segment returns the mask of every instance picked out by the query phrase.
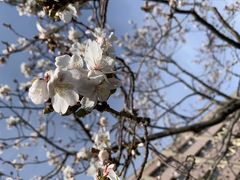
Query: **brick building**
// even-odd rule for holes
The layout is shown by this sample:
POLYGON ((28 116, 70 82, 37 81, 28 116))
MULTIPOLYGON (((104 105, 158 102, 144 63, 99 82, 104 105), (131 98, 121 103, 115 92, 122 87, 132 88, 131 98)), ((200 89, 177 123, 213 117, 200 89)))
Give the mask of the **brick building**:
MULTIPOLYGON (((182 134, 167 148, 161 152, 161 156, 164 157, 164 162, 162 157, 157 157, 152 160, 148 162, 143 173, 142 180, 182 180, 186 179, 187 174, 191 174, 190 175, 189 179, 200 179, 198 180, 207 179, 207 178, 211 172, 212 178, 208 180, 240 180, 240 123, 239 121, 235 124, 228 142, 228 146, 224 146, 228 135, 229 128, 231 124, 231 119, 224 121, 224 123, 218 124, 198 133, 187 132, 182 134), (190 172, 188 169, 188 164, 192 164, 190 172), (222 153, 225 147, 228 147, 223 155, 222 153), (211 171, 213 166, 216 166, 215 170, 211 171), (189 159, 193 159, 191 163, 188 162, 189 159), (219 155, 222 155, 222 159, 219 158, 219 155)), ((132 176, 129 180, 134 180, 136 176, 132 176)))

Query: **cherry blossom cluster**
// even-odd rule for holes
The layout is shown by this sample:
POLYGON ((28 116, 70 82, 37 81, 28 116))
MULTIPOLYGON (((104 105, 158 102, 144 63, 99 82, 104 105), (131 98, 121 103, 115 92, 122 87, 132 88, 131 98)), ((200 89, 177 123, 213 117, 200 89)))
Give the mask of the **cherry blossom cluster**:
MULTIPOLYGON (((76 153, 74 164, 77 165, 81 163, 82 162, 86 161, 90 162, 87 170, 87 174, 88 176, 92 176, 95 180, 107 179, 114 180, 120 180, 115 170, 116 170, 115 165, 113 162, 112 153, 111 149, 110 134, 108 128, 108 122, 106 118, 105 117, 101 117, 99 121, 100 126, 98 132, 94 133, 93 134, 93 146, 90 151, 90 149, 85 147, 81 148, 79 152, 76 153)), ((65 164, 61 169, 63 176, 65 180, 74 180, 75 178, 76 172, 77 172, 73 164, 65 164)), ((48 164, 51 166, 55 166, 57 167, 61 161, 60 159, 55 152, 56 151, 48 151, 47 150, 46 155, 48 159, 48 164)))
POLYGON ((182 0, 169 0, 169 6, 172 8, 180 7, 184 5, 182 4, 186 3, 182 0))
POLYGON ((90 165, 87 171, 87 174, 97 180, 98 179, 100 179, 121 180, 118 176, 115 171, 115 164, 111 162, 111 151, 110 134, 107 128, 108 123, 106 118, 104 117, 103 116, 100 120, 99 125, 100 123, 100 128, 98 132, 94 135, 94 144, 93 148, 97 153, 95 154, 85 150, 85 149, 79 152, 79 157, 87 157, 90 162, 90 165))
POLYGON ((55 61, 56 69, 46 72, 43 78, 36 78, 33 82, 29 90, 29 96, 33 103, 37 104, 41 104, 46 102, 50 102, 55 112, 62 114, 66 113, 70 106, 81 105, 81 108, 90 111, 95 107, 98 102, 103 102, 107 101, 110 95, 120 86, 120 82, 116 77, 114 69, 114 65, 113 48, 112 43, 115 39, 112 33, 107 37, 106 33, 98 28, 94 32, 90 32, 95 36, 95 40, 88 40, 83 43, 76 42, 70 49, 72 55, 66 54, 55 57, 55 61))
POLYGON ((10 99, 11 90, 9 86, 7 85, 0 85, 0 99, 10 99))
MULTIPOLYGON (((19 2, 17 5, 17 10, 20 16, 26 15, 27 16, 31 16, 36 15, 40 17, 43 17, 47 15, 48 15, 52 14, 50 13, 45 9, 43 8, 39 8, 44 5, 39 1, 33 0, 29 0, 27 1, 19 2)), ((66 7, 62 10, 58 9, 55 14, 54 13, 55 18, 59 19, 65 23, 69 23, 72 19, 73 18, 77 18, 78 15, 80 15, 80 10, 79 12, 80 4, 77 2, 73 3, 67 3, 66 7)), ((64 6, 65 2, 61 5, 64 6)))

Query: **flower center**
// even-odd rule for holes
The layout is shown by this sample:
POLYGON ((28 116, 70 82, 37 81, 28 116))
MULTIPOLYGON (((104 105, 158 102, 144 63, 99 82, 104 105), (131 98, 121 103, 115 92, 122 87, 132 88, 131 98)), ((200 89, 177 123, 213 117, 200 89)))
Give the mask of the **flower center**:
POLYGON ((63 96, 66 92, 64 91, 71 89, 72 87, 72 85, 65 83, 63 84, 56 84, 55 88, 55 92, 61 96, 63 96))

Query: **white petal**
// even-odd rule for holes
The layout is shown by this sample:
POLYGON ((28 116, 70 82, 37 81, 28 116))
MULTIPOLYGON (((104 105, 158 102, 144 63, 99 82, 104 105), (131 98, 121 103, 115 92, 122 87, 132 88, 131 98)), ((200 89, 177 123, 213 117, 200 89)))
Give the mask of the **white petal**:
POLYGON ((41 33, 46 33, 46 31, 38 21, 36 24, 37 30, 41 33))
POLYGON ((70 57, 69 55, 61 55, 63 56, 59 56, 55 58, 55 62, 56 60, 55 65, 59 68, 65 68, 69 65, 70 57))
POLYGON ((69 63, 70 68, 77 69, 83 68, 83 61, 81 57, 77 55, 72 55, 72 56, 69 63))
POLYGON ((115 165, 116 164, 110 164, 108 167, 108 169, 114 169, 115 165))
POLYGON ((88 47, 87 47, 85 55, 85 60, 87 64, 90 69, 94 69, 95 68, 101 64, 102 56, 102 50, 100 46, 97 42, 93 41, 89 41, 88 47))
POLYGON ((86 109, 86 110, 90 111, 94 108, 97 103, 97 100, 95 96, 91 97, 93 98, 83 97, 81 101, 82 108, 86 109))
POLYGON ((63 94, 59 94, 67 103, 70 107, 71 106, 76 105, 79 99, 79 95, 73 90, 66 90, 61 93, 63 94))
POLYGON ((49 93, 48 95, 47 85, 45 81, 43 80, 38 79, 33 82, 31 88, 30 86, 29 92, 28 94, 33 103, 38 104, 39 104, 43 103, 49 99, 49 93))
POLYGON ((111 169, 109 169, 109 173, 107 177, 111 180, 119 180, 119 178, 115 172, 111 169))
POLYGON ((58 93, 56 93, 55 96, 53 96, 51 100, 52 100, 52 104, 54 111, 56 111, 58 113, 64 114, 66 113, 68 108, 68 104, 65 100, 65 98, 64 100, 61 96, 60 97, 58 93))

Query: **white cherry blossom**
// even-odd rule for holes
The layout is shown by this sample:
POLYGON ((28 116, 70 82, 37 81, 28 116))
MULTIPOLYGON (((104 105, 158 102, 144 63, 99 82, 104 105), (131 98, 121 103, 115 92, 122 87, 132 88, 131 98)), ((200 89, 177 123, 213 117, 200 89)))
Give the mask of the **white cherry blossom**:
POLYGON ((95 133, 94 140, 94 147, 100 150, 103 150, 110 147, 110 135, 109 131, 107 131, 104 129, 99 129, 98 133, 96 135, 95 133))
POLYGON ((67 69, 69 65, 69 62, 71 57, 68 55, 60 55, 62 56, 57 56, 55 59, 55 64, 57 68, 63 69, 67 69))
MULTIPOLYGON (((55 59, 56 70, 49 76, 47 80, 37 79, 30 88, 29 95, 30 99, 36 104, 40 104, 47 101, 50 97, 51 101, 51 105, 56 113, 65 114, 70 106, 74 106, 79 102, 79 98, 81 98, 81 107, 88 111, 90 111, 96 106, 97 102, 106 102, 111 94, 113 90, 117 89, 120 85, 120 81, 112 76, 116 71, 113 71, 114 65, 114 60, 105 50, 111 47, 114 37, 112 32, 108 37, 105 32, 98 28, 97 27, 93 34, 96 39, 96 41, 89 40, 82 43, 77 42, 74 40, 80 39, 75 37, 76 31, 71 28, 71 38, 74 43, 70 49, 71 56, 67 54, 58 56, 55 59), (111 79, 106 75, 110 73, 111 79)), ((65 23, 70 22, 72 18, 77 16, 77 6, 70 4, 62 11, 57 14, 65 23)), ((40 39, 47 39, 51 32, 55 31, 55 27, 48 27, 46 24, 46 28, 38 22, 37 27, 40 39)), ((42 63, 39 64, 40 68, 42 63)))
POLYGON ((96 162, 96 159, 92 158, 90 162, 90 165, 88 169, 87 170, 87 175, 90 176, 91 176, 95 179, 93 180, 98 180, 97 175, 97 169, 101 168, 100 167, 100 165, 97 160, 96 162))
POLYGON ((69 166, 66 166, 63 170, 64 180, 74 180, 75 179, 74 176, 74 169, 69 166))
POLYGON ((65 23, 69 23, 72 19, 73 17, 77 17, 77 11, 76 7, 72 4, 70 4, 62 11, 57 13, 57 14, 61 20, 65 23))
POLYGON ((86 45, 87 44, 83 43, 76 42, 71 46, 70 51, 73 55, 84 56, 86 47, 86 45))
POLYGON ((46 155, 48 159, 48 164, 52 166, 59 164, 59 159, 55 153, 56 152, 51 151, 53 152, 48 151, 47 150, 46 155))
POLYGON ((21 16, 25 15, 30 16, 36 13, 37 7, 36 9, 37 5, 36 7, 37 3, 36 0, 30 0, 26 1, 24 4, 20 4, 17 6, 17 10, 20 16, 21 16))
POLYGON ((106 102, 110 96, 111 90, 117 89, 120 85, 120 81, 115 78, 109 78, 108 81, 103 81, 99 83, 98 80, 94 80, 94 84, 95 83, 93 88, 89 88, 91 89, 87 92, 90 94, 84 96, 81 101, 82 107, 89 111, 93 109, 99 100, 101 102, 106 102))
POLYGON ((1 86, 0 84, 0 99, 10 99, 11 90, 9 86, 7 85, 5 85, 1 86))
POLYGON ((81 160, 85 159, 85 160, 89 158, 90 153, 88 149, 84 148, 83 148, 77 153, 76 158, 76 162, 80 162, 81 160))
POLYGON ((59 113, 64 114, 66 113, 69 106, 73 106, 74 105, 78 102, 79 98, 79 96, 74 86, 75 83, 76 85, 76 81, 72 76, 71 72, 67 71, 61 70, 58 68, 57 68, 54 73, 53 77, 49 79, 48 86, 47 86, 51 100, 52 104, 54 110, 59 113))
POLYGON ((36 62, 36 67, 40 69, 47 69, 49 67, 50 63, 50 62, 44 59, 41 59, 36 62))
POLYGON ((97 43, 100 45, 104 52, 106 52, 108 54, 112 54, 114 52, 113 45, 112 47, 113 42, 117 40, 117 39, 113 32, 110 33, 108 37, 106 31, 100 28, 96 28, 95 27, 94 32, 87 30, 86 33, 88 34, 92 34, 95 38, 97 43))
POLYGON ((74 42, 77 42, 79 40, 80 36, 80 35, 79 31, 75 30, 72 26, 71 28, 68 32, 68 39, 74 42))
POLYGON ((106 79, 107 79, 105 74, 112 73, 114 73, 113 69, 114 63, 114 59, 108 56, 103 55, 103 52, 99 44, 95 41, 89 41, 88 46, 87 46, 84 59, 87 65, 87 67, 89 70, 88 77, 93 79, 101 77, 103 77, 106 79))
POLYGON ((8 129, 12 129, 11 128, 16 126, 20 121, 20 119, 21 118, 17 117, 10 116, 7 120, 6 118, 7 127, 8 129))
POLYGON ((22 63, 20 67, 21 71, 27 79, 28 78, 29 78, 32 72, 31 67, 28 65, 30 64, 22 63))
POLYGON ((47 39, 51 33, 54 33, 52 32, 56 31, 57 27, 55 25, 49 24, 51 25, 46 25, 46 27, 43 26, 39 23, 41 22, 36 22, 36 26, 38 31, 39 31, 39 39, 47 39))
POLYGON ((83 68, 83 61, 81 57, 77 55, 72 55, 71 57, 68 55, 61 55, 63 56, 59 56, 55 58, 55 64, 58 68, 67 70, 68 68, 68 70, 73 69, 79 69, 83 68))
POLYGON ((11 163, 15 169, 19 171, 23 169, 24 165, 21 161, 20 163, 17 159, 14 159, 14 161, 13 159, 11 163))

